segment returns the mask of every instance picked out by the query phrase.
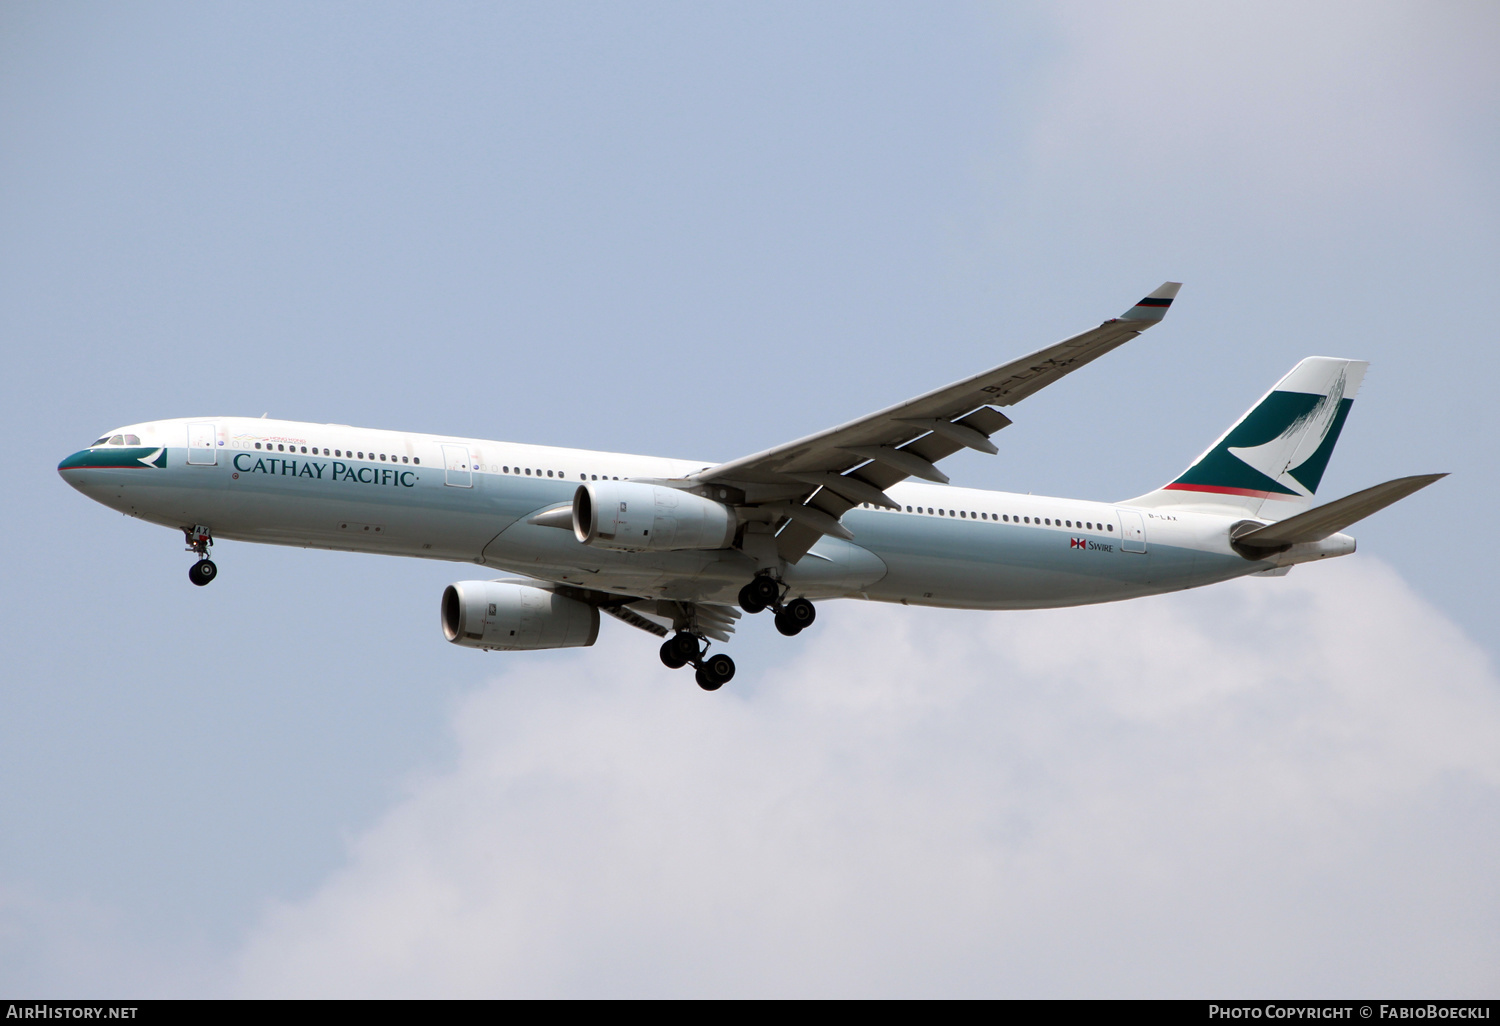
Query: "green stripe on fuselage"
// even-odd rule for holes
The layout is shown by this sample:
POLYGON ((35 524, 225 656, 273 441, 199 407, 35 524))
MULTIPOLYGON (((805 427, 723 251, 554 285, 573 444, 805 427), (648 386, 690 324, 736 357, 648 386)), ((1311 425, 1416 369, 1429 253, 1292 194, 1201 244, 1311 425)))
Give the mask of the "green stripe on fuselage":
POLYGON ((58 470, 94 468, 139 469, 150 467, 161 468, 167 467, 167 449, 163 447, 102 447, 78 452, 68 457, 59 464, 58 470))

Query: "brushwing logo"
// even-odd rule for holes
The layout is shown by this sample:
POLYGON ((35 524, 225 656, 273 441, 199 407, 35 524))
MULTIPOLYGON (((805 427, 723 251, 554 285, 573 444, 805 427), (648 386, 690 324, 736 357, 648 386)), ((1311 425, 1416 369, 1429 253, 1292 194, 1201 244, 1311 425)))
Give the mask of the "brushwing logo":
POLYGON ((1357 391, 1366 365, 1362 362, 1313 357, 1301 363, 1175 481, 1165 486, 1166 490, 1180 490, 1306 503, 1317 490, 1357 391))
POLYGON ((1228 452, 1250 467, 1305 497, 1311 497, 1321 472, 1320 467, 1311 487, 1301 481, 1297 472, 1319 452, 1333 427, 1339 421, 1348 376, 1342 371, 1334 381, 1328 393, 1318 398, 1311 408, 1297 415, 1276 438, 1259 445, 1246 447, 1228 447, 1228 452))

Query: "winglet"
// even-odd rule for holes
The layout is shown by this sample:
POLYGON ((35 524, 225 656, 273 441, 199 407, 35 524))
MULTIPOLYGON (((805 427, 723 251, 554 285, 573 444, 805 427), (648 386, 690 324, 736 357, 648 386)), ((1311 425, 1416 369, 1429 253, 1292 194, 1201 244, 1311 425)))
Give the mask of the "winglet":
POLYGON ((1156 290, 1151 293, 1128 311, 1120 316, 1119 320, 1143 322, 1153 324, 1161 321, 1181 288, 1181 282, 1165 282, 1156 290))

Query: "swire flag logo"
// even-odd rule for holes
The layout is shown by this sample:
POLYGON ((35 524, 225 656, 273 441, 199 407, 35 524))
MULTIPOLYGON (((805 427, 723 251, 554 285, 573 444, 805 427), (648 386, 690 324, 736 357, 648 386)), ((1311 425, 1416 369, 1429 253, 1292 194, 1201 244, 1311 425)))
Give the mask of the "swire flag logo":
POLYGON ((1079 549, 1087 549, 1087 539, 1074 537, 1071 540, 1070 548, 1079 549))

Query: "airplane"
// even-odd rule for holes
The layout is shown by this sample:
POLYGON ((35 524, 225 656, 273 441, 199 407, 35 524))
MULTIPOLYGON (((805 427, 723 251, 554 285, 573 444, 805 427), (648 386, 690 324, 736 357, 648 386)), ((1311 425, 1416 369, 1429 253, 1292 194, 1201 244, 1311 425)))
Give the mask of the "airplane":
POLYGON ((993 435, 1013 422, 1003 411, 1161 322, 1181 287, 1169 281, 1116 318, 1029 355, 844 424, 738 460, 714 463, 325 424, 220 416, 159 420, 118 428, 60 462, 60 476, 84 495, 127 515, 184 532, 194 585, 207 585, 218 573, 209 551, 215 538, 467 562, 520 577, 460 581, 444 588, 439 619, 447 641, 473 649, 509 651, 591 646, 604 613, 662 639, 659 658, 671 669, 693 666, 699 686, 715 691, 735 675, 734 660, 711 645, 728 642, 742 615, 770 610, 778 632, 793 637, 816 620, 815 600, 850 598, 914 605, 992 610, 1067 607, 1177 591, 1249 575, 1281 576, 1295 565, 1353 553, 1346 527, 1446 475, 1400 477, 1314 508, 1313 499, 1368 365, 1363 361, 1315 356, 1300 362, 1174 480, 1135 498, 1113 503, 954 487, 937 463, 964 448, 997 455, 993 435))

